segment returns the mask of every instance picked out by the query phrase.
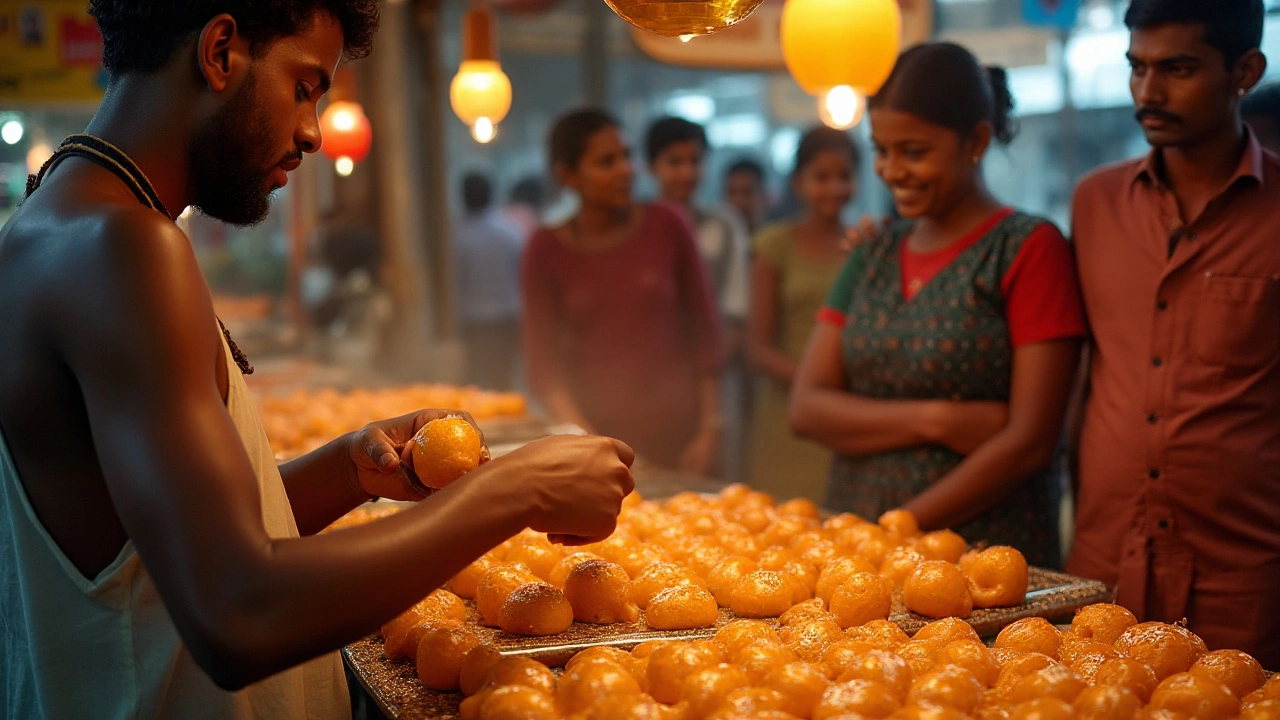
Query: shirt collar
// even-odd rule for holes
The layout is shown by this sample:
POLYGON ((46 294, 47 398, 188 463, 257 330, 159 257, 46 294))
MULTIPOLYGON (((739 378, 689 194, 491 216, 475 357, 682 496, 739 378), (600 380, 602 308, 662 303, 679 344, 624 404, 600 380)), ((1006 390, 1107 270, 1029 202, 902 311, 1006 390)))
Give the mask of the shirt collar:
MULTIPOLYGON (((1244 127, 1247 139, 1246 148, 1235 171, 1224 187, 1231 187, 1242 178, 1253 178, 1261 186, 1264 182, 1264 151, 1251 128, 1246 123, 1244 127)), ((1163 161, 1161 148, 1154 148, 1139 162, 1134 171, 1132 183, 1140 179, 1153 184, 1163 185, 1158 171, 1163 161)))

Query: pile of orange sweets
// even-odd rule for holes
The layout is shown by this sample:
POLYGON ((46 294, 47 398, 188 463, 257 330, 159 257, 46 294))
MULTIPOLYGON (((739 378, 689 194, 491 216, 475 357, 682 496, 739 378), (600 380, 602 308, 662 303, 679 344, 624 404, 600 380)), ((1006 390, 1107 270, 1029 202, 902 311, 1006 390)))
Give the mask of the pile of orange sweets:
POLYGON ((686 642, 651 641, 628 651, 598 646, 577 654, 559 676, 527 657, 504 657, 491 647, 470 643, 465 630, 437 630, 422 640, 419 670, 428 685, 459 687, 468 697, 461 705, 462 720, 859 720, 875 718, 950 720, 1257 720, 1280 717, 1280 677, 1268 680, 1255 659, 1237 650, 1207 651, 1198 637, 1180 626, 1137 622, 1125 608, 1101 603, 1080 610, 1067 633, 1038 618, 1019 621, 1001 632, 992 649, 983 644, 970 626, 955 618, 934 621, 910 639, 893 623, 878 619, 815 645, 812 635, 825 635, 829 621, 820 612, 785 615, 778 629, 760 620, 735 620, 709 639, 686 642))
POLYGON ((258 398, 258 411, 274 452, 278 458, 287 459, 309 452, 345 433, 357 430, 371 422, 400 416, 426 408, 451 408, 467 412, 478 420, 526 415, 527 405, 524 396, 513 393, 492 393, 475 388, 420 384, 401 387, 369 390, 359 389, 345 392, 330 388, 315 390, 296 390, 287 394, 265 395, 258 398))

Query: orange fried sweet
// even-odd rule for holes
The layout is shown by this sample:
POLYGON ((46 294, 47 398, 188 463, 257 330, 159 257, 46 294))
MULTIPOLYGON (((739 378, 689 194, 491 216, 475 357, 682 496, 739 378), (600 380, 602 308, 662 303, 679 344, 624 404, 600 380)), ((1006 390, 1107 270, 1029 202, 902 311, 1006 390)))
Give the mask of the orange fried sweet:
POLYGON ((678 720, 674 709, 660 704, 647 695, 620 695, 606 698, 596 704, 586 716, 584 720, 678 720))
POLYGON ((640 685, 628 670, 619 664, 605 660, 581 663, 572 670, 568 670, 560 677, 556 690, 556 704, 562 713, 569 715, 586 712, 599 702, 607 698, 625 695, 640 695, 642 691, 640 685))
POLYGON ((467 653, 460 668, 459 687, 462 693, 469 697, 486 688, 489 684, 489 673, 503 658, 500 652, 492 646, 481 644, 467 653))
POLYGON ((633 578, 639 577, 649 566, 665 560, 665 555, 659 551, 648 547, 641 547, 618 557, 613 560, 618 564, 633 578))
POLYGON ((829 678, 836 679, 854 664, 861 660, 867 652, 878 650, 877 647, 865 641, 848 639, 846 638, 831 644, 823 651, 820 662, 826 670, 829 678))
POLYGON ((468 422, 460 418, 448 417, 430 421, 421 427, 410 442, 412 452, 414 472, 423 484, 432 488, 444 488, 479 465, 483 448, 483 441, 479 432, 468 422))
POLYGON ((709 545, 695 549, 685 558, 685 566, 699 578, 705 587, 705 581, 714 569, 729 558, 729 554, 725 550, 713 545, 709 545))
POLYGON ((1137 695, 1127 688, 1118 686, 1099 685, 1086 688, 1076 698, 1073 705, 1077 720, 1131 720, 1142 707, 1142 703, 1138 700, 1137 695))
POLYGON ((906 633, 895 623, 888 620, 874 620, 862 626, 849 628, 846 632, 846 638, 866 641, 884 650, 895 650, 910 640, 906 633))
POLYGON ((625 651, 611 646, 593 646, 575 654, 565 665, 565 671, 573 669, 578 664, 603 660, 625 665, 628 660, 632 659, 631 655, 625 651))
POLYGON ((731 665, 723 664, 704 668, 690 675, 685 679, 681 696, 682 702, 687 703, 687 716, 699 718, 707 716, 722 704, 729 693, 737 689, 748 686, 749 681, 744 671, 731 665))
POLYGON ((1005 690, 1011 690, 1020 680, 1029 675, 1057 664, 1055 660, 1041 653, 1020 651, 1019 655, 1009 660, 1003 665, 996 687, 1005 690))
POLYGON ((913 681, 912 673, 905 660, 895 653, 881 650, 874 650, 866 653, 859 659, 846 667, 843 673, 837 677, 838 682, 847 682, 853 680, 865 680, 877 683, 889 689, 899 701, 906 700, 913 681))
POLYGON ((493 687, 501 687, 519 685, 529 687, 554 696, 557 682, 555 675, 543 664, 526 657, 513 656, 502 658, 490 669, 486 676, 487 685, 493 687))
POLYGON ((1221 720, 1238 717, 1242 704, 1223 683, 1209 677, 1187 673, 1177 673, 1163 680, 1152 694, 1149 705, 1151 709, 1179 712, 1198 720, 1221 720))
POLYGON ((460 597, 467 599, 474 599, 476 594, 479 583, 487 571, 497 564, 498 560, 492 554, 486 554, 474 561, 449 580, 448 586, 451 591, 460 597))
POLYGON ((992 658, 989 650, 981 641, 970 639, 960 639, 947 644, 935 655, 934 661, 937 666, 953 665, 971 671, 987 689, 995 686, 1001 670, 992 658))
POLYGON ((1008 648, 1030 652, 1037 652, 1055 659, 1059 657, 1062 640, 1061 633, 1050 623, 1042 618, 1034 617, 1016 621, 1000 631, 995 642, 996 648, 1008 648))
POLYGON ((1008 607, 1022 604, 1025 600, 1029 576, 1028 565, 1022 553, 1012 547, 996 546, 982 551, 972 558, 963 571, 969 580, 970 593, 976 608, 1008 607))
POLYGON ((1105 644, 1113 644, 1127 630, 1138 623, 1132 612, 1121 606, 1108 603, 1099 603, 1084 607, 1077 612, 1071 624, 1071 633, 1081 637, 1086 637, 1105 644))
POLYGON ((896 652, 907 662, 916 676, 920 676, 935 668, 935 657, 945 645, 944 641, 915 638, 899 647, 896 652))
POLYGON ((948 529, 927 533, 920 538, 917 550, 927 559, 941 560, 951 563, 957 563, 967 550, 967 545, 964 539, 958 534, 948 529))
POLYGON ((1008 714, 1008 720, 1073 720, 1074 714, 1070 704, 1056 697, 1035 698, 1026 702, 1015 705, 1008 714))
POLYGON ((760 684, 767 675, 776 669, 788 663, 798 661, 798 656, 788 647, 780 642, 761 640, 742 648, 732 659, 733 663, 744 670, 753 684, 760 684))
POLYGON ((909 511, 902 509, 895 509, 882 514, 878 520, 878 525, 888 532, 895 534, 904 539, 914 537, 920 534, 919 525, 914 515, 909 511))
POLYGON ((560 716, 552 697, 547 694, 526 686, 515 685, 491 688, 464 701, 461 714, 464 720, 557 720, 560 716))
POLYGON ((646 622, 652 627, 659 630, 678 630, 713 627, 719 615, 719 608, 713 596, 705 589, 695 584, 687 584, 667 588, 654 596, 645 611, 646 622))
POLYGON ((763 686, 776 690, 783 696, 784 702, 782 710, 801 718, 809 717, 830 684, 823 669, 816 664, 804 662, 792 662, 775 669, 764 678, 763 686))
POLYGON ((902 596, 904 603, 909 610, 928 617, 939 618, 951 616, 966 617, 971 613, 973 606, 968 587, 968 580, 956 565, 940 561, 924 561, 913 571, 904 584, 902 596))
POLYGON ((892 720, 969 720, 970 715, 950 707, 935 705, 907 705, 892 716, 892 720))
POLYGON ((478 637, 468 630, 461 628, 439 628, 425 634, 417 647, 416 656, 416 664, 419 678, 422 684, 431 689, 452 691, 458 689, 462 666, 468 653, 480 644, 478 637))
POLYGON ((895 588, 902 588, 905 581, 920 564, 926 561, 925 557, 913 548, 905 546, 901 546, 891 550, 880 565, 879 573, 890 581, 895 588))
POLYGON ((1247 703, 1254 703, 1266 700, 1280 700, 1280 674, 1276 674, 1271 677, 1261 688, 1251 693, 1241 700, 1247 703))
POLYGON ((697 575, 679 564, 659 562, 651 565, 642 572, 631 583, 631 601, 644 610, 656 595, 667 589, 683 585, 692 585, 706 589, 706 583, 697 575))
POLYGON ((791 587, 777 571, 760 570, 749 574, 742 578, 731 594, 730 606, 734 613, 742 617, 751 618, 778 617, 792 606, 793 594, 791 587))
POLYGON ((1243 705, 1238 720, 1274 720, 1280 717, 1280 700, 1272 699, 1262 700, 1252 703, 1247 703, 1243 705))
POLYGON ((861 556, 853 555, 847 555, 832 559, 823 569, 815 589, 815 595, 829 605, 834 594, 847 579, 858 573, 869 573, 874 574, 878 571, 871 563, 861 556))
POLYGON ((710 645, 699 645, 692 643, 675 643, 657 649, 650 658, 648 668, 649 694, 662 703, 670 705, 679 701, 684 691, 684 683, 687 678, 697 672, 710 667, 716 667, 724 659, 721 650, 712 650, 710 645))
POLYGON ((918 631, 911 639, 920 640, 936 640, 944 644, 958 640, 980 640, 980 637, 970 624, 956 617, 947 617, 930 622, 918 631))
POLYGON ((527 583, 540 581, 524 565, 496 565, 486 572, 477 588, 475 600, 481 624, 492 627, 500 627, 502 618, 502 608, 510 594, 517 588, 527 583))
POLYGON ((1025 676, 1009 689, 1008 699, 1016 703, 1026 702, 1041 697, 1056 697, 1068 703, 1072 702, 1087 686, 1086 681, 1072 670, 1060 664, 1050 666, 1025 676))
POLYGON ((816 620, 829 620, 833 619, 822 600, 817 597, 804 602, 794 605, 778 618, 779 625, 783 627, 810 622, 816 620))
POLYGON ((946 666, 937 668, 917 678, 914 682, 908 695, 908 703, 921 704, 930 704, 949 707, 964 713, 972 714, 981 703, 984 697, 984 686, 970 671, 954 666, 946 666))
POLYGON ((775 511, 778 515, 805 518, 813 520, 818 520, 821 516, 819 509, 813 501, 805 498, 794 498, 776 506, 775 511))
POLYGON ((384 638, 384 653, 388 659, 396 659, 404 657, 412 657, 416 651, 417 644, 427 629, 437 627, 458 627, 467 619, 466 609, 459 597, 445 590, 435 590, 427 597, 385 625, 380 632, 384 638))
POLYGON ((576 566, 588 560, 602 560, 598 555, 588 552, 575 552, 560 559, 549 573, 548 582, 554 586, 563 589, 568 576, 576 566))
POLYGON ((834 621, 819 619, 793 625, 783 629, 780 633, 781 639, 789 647, 803 660, 809 662, 820 662, 827 648, 844 638, 842 630, 834 621))
POLYGON ((552 570, 562 558, 563 552, 559 547, 553 544, 543 535, 538 533, 521 536, 519 542, 509 550, 505 559, 509 563, 522 563, 536 576, 545 581, 550 579, 552 570))
POLYGON ((529 636, 543 636, 554 635, 568 630, 574 621, 573 610, 563 591, 547 583, 535 582, 525 584, 515 589, 508 597, 502 608, 501 628, 506 633, 529 636))
POLYGON ((574 611, 574 618, 580 622, 595 624, 610 624, 618 622, 635 622, 639 616, 639 609, 630 599, 630 578, 620 566, 604 560, 590 560, 580 564, 570 572, 566 580, 565 593, 574 611))
POLYGON ((786 701, 779 692, 770 688, 758 687, 744 687, 730 691, 720 705, 708 716, 708 720, 732 720, 743 717, 749 717, 754 714, 776 711, 781 711, 786 701))
POLYGON ((707 578, 707 587, 721 607, 730 607, 732 592, 744 576, 757 570, 759 566, 752 560, 743 556, 734 556, 729 558, 712 570, 707 578))
POLYGON ((776 631, 768 624, 759 620, 739 619, 730 622, 718 630, 714 639, 721 644, 727 655, 731 658, 735 656, 739 650, 759 640, 767 640, 780 641, 776 631))
POLYGON ((1139 661, 1126 658, 1104 661, 1097 669, 1094 679, 1095 685, 1124 687, 1132 691, 1143 705, 1148 702, 1159 681, 1151 668, 1139 661))
POLYGON ((1088 681, 1092 683, 1098 669, 1103 662, 1120 657, 1112 646, 1088 640, 1065 641, 1060 651, 1061 660, 1088 681))
POLYGON ((876 718, 887 718, 901 707, 900 701, 893 692, 878 683, 865 680, 856 679, 833 685, 826 690, 813 710, 812 716, 813 720, 827 720, 854 715, 859 717, 876 718))
POLYGON ((1259 663, 1251 656, 1239 650, 1219 650, 1204 654, 1193 664, 1189 671, 1192 675, 1198 675, 1214 679, 1228 687, 1236 697, 1242 699, 1262 687, 1266 680, 1265 672, 1259 663))
POLYGON ((830 612, 840 627, 846 629, 864 625, 874 620, 884 620, 888 618, 892 608, 893 588, 889 580, 880 575, 868 573, 856 573, 845 580, 832 596, 830 612))
POLYGON ((1188 671, 1197 658, 1196 650, 1188 634, 1173 626, 1157 622, 1146 622, 1134 626, 1124 631, 1113 645, 1121 656, 1139 661, 1149 666, 1159 680, 1188 671))

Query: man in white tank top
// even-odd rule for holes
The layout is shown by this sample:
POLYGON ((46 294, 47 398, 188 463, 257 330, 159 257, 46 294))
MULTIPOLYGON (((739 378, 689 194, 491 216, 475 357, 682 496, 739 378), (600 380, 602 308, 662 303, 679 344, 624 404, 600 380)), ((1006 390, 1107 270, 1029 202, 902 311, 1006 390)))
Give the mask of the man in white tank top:
POLYGON ((266 215, 269 195, 320 141, 316 109, 341 58, 367 55, 377 22, 377 0, 264 0, 256 2, 93 0, 111 80, 105 99, 83 135, 73 136, 29 187, 29 197, 0 232, 0 693, 0 714, 7 718, 344 718, 350 711, 337 649, 404 611, 484 552, 528 526, 570 543, 595 541, 611 534, 623 498, 632 489, 630 448, 602 438, 550 438, 494 461, 409 510, 365 526, 321 536, 315 533, 371 496, 421 501, 406 444, 419 426, 443 413, 426 411, 371 425, 277 468, 240 373, 248 364, 220 328, 192 249, 172 219, 189 204, 230 223, 254 223, 266 215))

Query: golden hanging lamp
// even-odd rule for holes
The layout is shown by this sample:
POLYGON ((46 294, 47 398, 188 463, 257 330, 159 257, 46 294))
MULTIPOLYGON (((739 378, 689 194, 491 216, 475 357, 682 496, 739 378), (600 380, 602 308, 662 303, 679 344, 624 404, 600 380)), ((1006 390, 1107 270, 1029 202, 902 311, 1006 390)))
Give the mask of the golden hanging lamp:
POLYGON ((627 22, 639 28, 665 36, 678 37, 687 40, 697 36, 710 34, 731 26, 747 18, 764 0, 605 0, 608 5, 627 22))
POLYGON ((786 0, 781 19, 781 45, 787 67, 794 79, 808 93, 821 96, 838 87, 847 86, 862 97, 874 95, 890 74, 900 51, 902 26, 901 12, 897 0, 786 0))
POLYGON ((463 22, 463 48, 461 62, 450 88, 450 101, 455 114, 471 128, 473 137, 481 143, 488 143, 496 134, 497 125, 507 116, 512 100, 512 87, 498 60, 495 22, 491 11, 483 5, 476 5, 465 14, 463 22))

